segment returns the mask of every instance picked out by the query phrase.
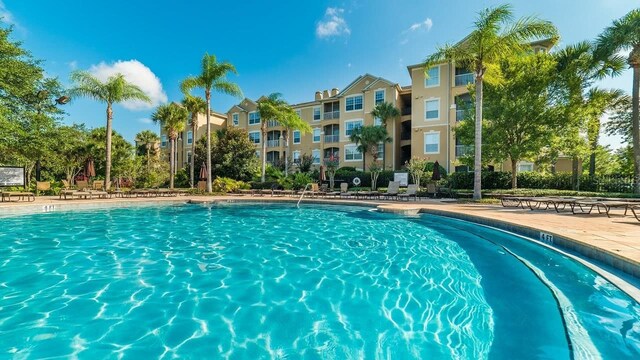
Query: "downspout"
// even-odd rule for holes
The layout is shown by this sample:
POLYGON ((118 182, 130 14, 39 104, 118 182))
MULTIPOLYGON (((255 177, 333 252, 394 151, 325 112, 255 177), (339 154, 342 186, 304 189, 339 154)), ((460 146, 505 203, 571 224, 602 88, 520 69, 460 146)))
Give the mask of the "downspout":
POLYGON ((450 143, 451 128, 450 123, 450 114, 451 106, 450 101, 452 85, 451 79, 452 77, 452 71, 455 75, 455 70, 452 66, 452 61, 449 61, 449 74, 448 78, 447 99, 448 108, 447 111, 447 166, 446 171, 447 169, 447 174, 451 174, 450 167, 450 156, 451 152, 450 143))

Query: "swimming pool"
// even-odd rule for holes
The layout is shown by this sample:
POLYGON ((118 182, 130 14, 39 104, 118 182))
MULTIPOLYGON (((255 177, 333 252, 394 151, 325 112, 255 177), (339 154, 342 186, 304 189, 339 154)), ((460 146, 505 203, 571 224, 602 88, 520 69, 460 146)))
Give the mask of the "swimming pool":
POLYGON ((640 305, 603 278, 561 254, 506 233, 465 222, 431 215, 408 217, 378 213, 362 207, 308 205, 297 209, 290 205, 262 204, 170 204, 42 213, 0 218, 0 358, 78 357, 83 358, 179 358, 394 359, 471 359, 588 358, 619 359, 640 357, 640 305))

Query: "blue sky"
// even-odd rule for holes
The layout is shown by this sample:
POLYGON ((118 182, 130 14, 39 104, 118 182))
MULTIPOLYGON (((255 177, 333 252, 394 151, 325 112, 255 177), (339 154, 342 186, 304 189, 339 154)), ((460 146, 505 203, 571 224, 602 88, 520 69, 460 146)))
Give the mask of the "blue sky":
MULTIPOLYGON (((504 3, 504 1, 474 0, 429 0, 261 1, 253 0, 226 2, 209 0, 173 1, 166 0, 142 1, 129 0, 93 1, 0 0, 0 16, 15 27, 14 39, 22 41, 36 58, 45 60, 43 65, 48 75, 57 77, 67 86, 69 73, 75 69, 87 69, 104 76, 119 70, 144 87, 156 104, 180 100, 179 82, 188 75, 197 73, 200 60, 206 51, 236 65, 239 75, 229 77, 241 86, 245 96, 255 99, 264 94, 280 91, 291 104, 311 100, 316 90, 343 88, 359 74, 371 73, 405 85, 411 83, 405 66, 419 62, 438 45, 459 40, 469 32, 473 20, 480 9, 504 3)), ((561 45, 592 39, 614 19, 622 16, 638 4, 630 0, 525 0, 511 2, 517 16, 534 15, 551 21, 561 30, 561 45)), ((153 109, 135 104, 115 107, 114 129, 131 141, 141 129, 159 129, 148 120, 153 109)), ((68 123, 84 123, 91 127, 104 126, 105 106, 90 100, 79 99, 66 106, 68 123)), ((632 74, 627 70, 622 76, 602 81, 601 87, 617 87, 630 92, 632 74)), ((211 102, 215 111, 226 112, 238 99, 216 93, 211 102)), ((620 139, 604 138, 603 142, 618 148, 620 139)))

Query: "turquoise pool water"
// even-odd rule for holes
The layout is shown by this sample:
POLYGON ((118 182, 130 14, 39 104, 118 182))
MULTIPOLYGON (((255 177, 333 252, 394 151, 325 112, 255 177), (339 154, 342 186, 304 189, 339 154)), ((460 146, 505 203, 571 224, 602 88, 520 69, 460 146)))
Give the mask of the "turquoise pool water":
POLYGON ((606 280, 560 254, 508 234, 468 223, 430 215, 411 218, 373 212, 366 208, 353 207, 240 204, 196 205, 183 204, 57 212, 0 218, 0 358, 153 359, 157 358, 306 359, 611 359, 640 358, 640 306, 606 280))

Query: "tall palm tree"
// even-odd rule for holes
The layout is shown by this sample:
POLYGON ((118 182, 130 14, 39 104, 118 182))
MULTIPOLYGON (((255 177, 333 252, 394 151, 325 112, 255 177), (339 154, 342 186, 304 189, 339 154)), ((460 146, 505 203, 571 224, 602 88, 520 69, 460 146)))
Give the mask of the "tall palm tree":
MULTIPOLYGON (((374 107, 374 108, 371 112, 372 116, 381 120, 383 127, 387 128, 387 122, 393 119, 393 120, 397 119, 400 115, 400 111, 392 104, 387 102, 382 102, 374 107)), ((383 169, 385 169, 386 165, 385 146, 383 149, 383 169)))
POLYGON ((605 112, 615 109, 620 102, 624 101, 625 95, 624 91, 618 89, 606 90, 593 87, 589 90, 586 96, 586 102, 585 104, 588 124, 587 128, 587 132, 590 148, 589 175, 595 175, 596 165, 596 153, 599 143, 599 138, 601 127, 601 119, 605 112))
POLYGON ((613 21, 612 25, 606 28, 596 41, 598 54, 611 55, 623 50, 630 50, 627 61, 628 65, 633 69, 632 92, 632 138, 634 159, 635 179, 635 193, 640 194, 640 108, 640 13, 640 9, 636 9, 631 11, 623 17, 613 21))
POLYGON ((363 171, 366 171, 366 154, 370 154, 373 158, 374 164, 378 159, 378 145, 381 143, 387 143, 392 141, 385 127, 379 126, 363 126, 354 129, 350 136, 350 141, 357 145, 357 149, 363 156, 363 171))
POLYGON ((84 71, 77 71, 72 73, 70 77, 73 85, 69 92, 71 97, 89 97, 107 104, 106 117, 107 117, 106 130, 106 148, 105 185, 107 191, 110 187, 111 163, 112 153, 111 148, 112 136, 113 104, 131 100, 137 100, 150 103, 151 99, 137 86, 128 82, 122 74, 116 74, 111 76, 104 82, 88 72, 84 71))
POLYGON ((565 149, 572 158, 572 180, 574 189, 578 190, 580 186, 579 165, 579 158, 588 150, 581 133, 588 128, 589 114, 587 110, 592 107, 588 92, 595 81, 610 76, 617 76, 622 70, 625 64, 620 57, 615 55, 596 54, 593 45, 588 42, 584 41, 566 46, 553 54, 557 64, 557 89, 562 102, 562 107, 565 123, 561 136, 565 149))
POLYGON ((207 110, 207 104, 205 100, 200 97, 188 95, 182 100, 182 104, 190 114, 191 118, 191 130, 193 135, 192 150, 192 154, 190 164, 190 182, 192 189, 195 183, 194 181, 195 173, 194 171, 195 165, 196 136, 198 124, 197 121, 197 117, 199 113, 205 113, 207 110))
POLYGON ((174 176, 176 167, 175 160, 176 148, 175 143, 179 133, 181 133, 186 128, 186 124, 188 113, 186 109, 180 105, 172 102, 172 103, 159 106, 152 115, 152 120, 157 123, 160 123, 161 127, 167 134, 170 144, 170 149, 169 153, 170 159, 170 188, 174 189, 174 176))
POLYGON ((462 41, 454 45, 446 45, 437 49, 435 53, 426 58, 423 64, 426 77, 431 67, 444 61, 449 61, 473 71, 475 76, 475 150, 474 173, 474 199, 481 199, 481 175, 482 121, 483 81, 499 82, 500 76, 498 64, 500 60, 528 51, 530 41, 546 37, 557 38, 557 30, 552 23, 532 17, 525 17, 513 22, 513 13, 510 5, 503 5, 482 10, 474 23, 474 30, 462 41))
POLYGON ((211 94, 212 90, 241 98, 242 92, 237 84, 231 82, 226 79, 227 73, 232 73, 237 74, 235 66, 227 62, 218 63, 215 55, 205 54, 202 60, 201 69, 201 73, 196 76, 191 76, 183 80, 181 84, 181 90, 185 95, 189 95, 194 88, 200 88, 204 89, 207 106, 206 113, 206 147, 207 169, 208 173, 207 180, 207 192, 212 192, 211 139, 210 117, 211 109, 211 94))
POLYGON ((260 116, 261 126, 262 154, 261 161, 262 159, 261 174, 261 181, 265 183, 266 177, 267 128, 269 120, 277 120, 282 117, 288 104, 282 99, 282 95, 279 93, 273 93, 266 97, 261 97, 257 102, 257 108, 260 116))
POLYGON ((292 107, 288 106, 284 107, 281 115, 277 120, 284 129, 285 153, 285 176, 288 175, 288 160, 290 155, 289 146, 290 133, 295 130, 299 130, 302 134, 313 131, 310 125, 298 116, 298 115, 292 107))
POLYGON ((147 171, 149 171, 150 165, 150 157, 152 147, 155 151, 155 145, 160 141, 160 137, 154 132, 150 130, 144 130, 136 135, 136 142, 143 145, 146 151, 147 165, 147 171))

